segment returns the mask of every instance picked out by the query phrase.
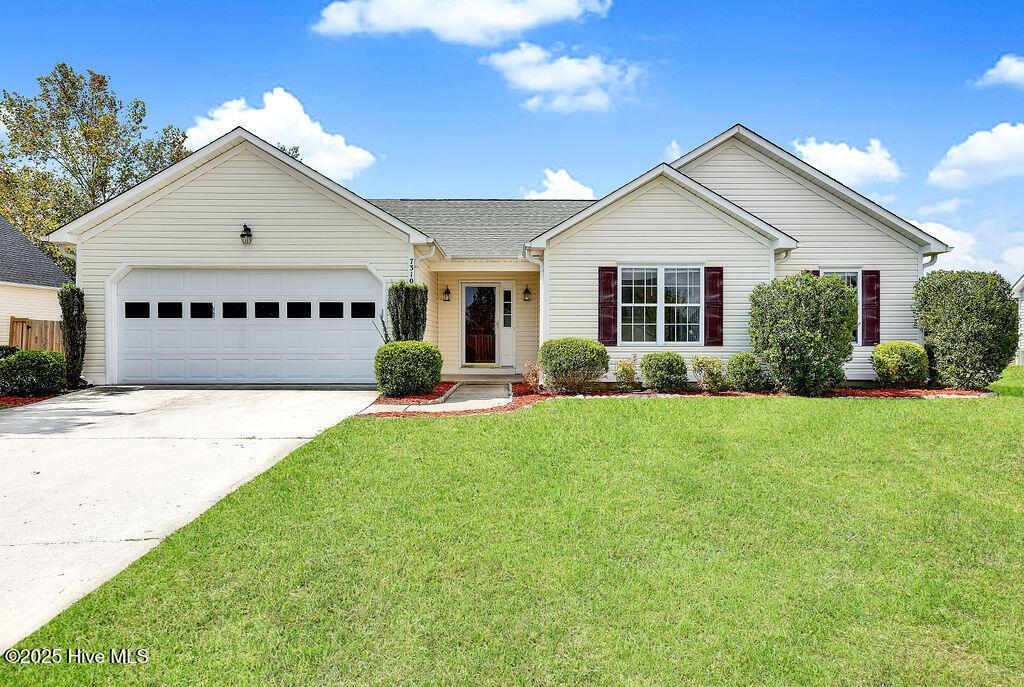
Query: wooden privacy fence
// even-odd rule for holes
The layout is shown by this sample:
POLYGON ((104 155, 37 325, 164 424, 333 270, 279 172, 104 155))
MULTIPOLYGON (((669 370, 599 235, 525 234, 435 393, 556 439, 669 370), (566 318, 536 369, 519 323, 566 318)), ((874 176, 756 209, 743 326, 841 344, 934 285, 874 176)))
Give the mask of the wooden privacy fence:
POLYGON ((61 321, 45 320, 37 320, 11 316, 10 321, 10 329, 9 344, 23 350, 28 349, 49 350, 63 352, 63 341, 61 325, 61 321))

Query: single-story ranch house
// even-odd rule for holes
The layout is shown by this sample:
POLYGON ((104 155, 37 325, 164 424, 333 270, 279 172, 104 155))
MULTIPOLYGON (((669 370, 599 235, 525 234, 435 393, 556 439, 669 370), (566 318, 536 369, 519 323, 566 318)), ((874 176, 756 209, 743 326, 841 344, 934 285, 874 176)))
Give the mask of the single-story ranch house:
POLYGON ((62 317, 57 295, 59 287, 70 279, 51 259, 20 231, 4 218, 0 216, 0 346, 9 344, 12 318, 59 321, 62 317))
POLYGON ((89 323, 84 376, 93 383, 372 383, 372 361, 381 340, 378 329, 388 282, 412 278, 430 285, 427 339, 441 346, 445 372, 513 373, 536 357, 541 340, 576 335, 603 341, 615 359, 665 349, 723 356, 748 348, 748 298, 755 284, 803 270, 843 276, 861 295, 855 354, 846 367, 850 379, 871 379, 870 350, 881 340, 920 338, 911 313, 912 289, 923 269, 951 247, 739 124, 669 164, 660 164, 599 200, 370 200, 360 197, 239 127, 169 168, 55 232, 49 240, 76 246, 78 284, 84 289, 89 323))

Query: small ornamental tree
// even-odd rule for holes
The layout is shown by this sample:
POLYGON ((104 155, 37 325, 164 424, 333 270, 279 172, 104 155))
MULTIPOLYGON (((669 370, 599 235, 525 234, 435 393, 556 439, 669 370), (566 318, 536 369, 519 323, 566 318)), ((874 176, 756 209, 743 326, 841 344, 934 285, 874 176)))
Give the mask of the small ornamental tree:
POLYGON ((61 325, 67 374, 66 388, 75 390, 79 385, 84 361, 87 319, 84 307, 84 293, 81 288, 70 282, 63 285, 58 292, 58 298, 62 313, 62 321, 61 325))
POLYGON ((750 296, 749 333, 754 352, 762 362, 775 385, 792 394, 819 397, 844 380, 843 363, 851 358, 853 350, 852 334, 858 323, 856 292, 837 276, 815 277, 807 272, 758 284, 750 296))
POLYGON ((939 384, 961 388, 982 388, 997 380, 1012 360, 1018 345, 1019 306, 1012 297, 1010 283, 995 272, 934 270, 917 281, 915 286, 913 310, 917 324, 924 334, 926 347, 939 384))
POLYGON ((425 284, 409 281, 401 280, 391 284, 388 289, 387 304, 387 310, 391 325, 390 337, 385 338, 394 341, 422 341, 424 336, 427 318, 428 289, 425 284))

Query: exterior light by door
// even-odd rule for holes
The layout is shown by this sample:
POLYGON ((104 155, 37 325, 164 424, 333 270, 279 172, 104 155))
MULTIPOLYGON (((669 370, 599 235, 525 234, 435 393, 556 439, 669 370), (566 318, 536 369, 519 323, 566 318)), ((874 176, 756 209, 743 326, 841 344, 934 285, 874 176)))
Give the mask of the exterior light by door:
POLYGON ((243 245, 251 245, 253 237, 253 233, 251 229, 245 224, 243 224, 243 229, 239 236, 243 245))
POLYGON ((523 301, 528 302, 532 299, 531 298, 532 294, 528 286, 524 289, 523 294, 523 301))
POLYGON ((443 292, 443 300, 448 303, 451 299, 451 292, 448 286, 446 284, 446 288, 443 292))

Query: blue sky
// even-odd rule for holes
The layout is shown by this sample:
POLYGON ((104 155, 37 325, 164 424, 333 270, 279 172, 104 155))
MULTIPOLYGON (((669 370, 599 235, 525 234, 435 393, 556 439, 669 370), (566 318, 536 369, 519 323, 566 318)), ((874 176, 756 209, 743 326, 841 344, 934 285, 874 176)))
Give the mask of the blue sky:
POLYGON ((5 45, 0 86, 32 94, 35 78, 60 61, 108 73, 121 96, 145 100, 154 127, 170 122, 189 129, 196 144, 240 121, 267 138, 301 146, 304 159, 366 197, 523 197, 528 194, 603 195, 664 159, 672 141, 684 152, 739 121, 784 146, 958 246, 957 256, 942 263, 1001 271, 1014 279, 1024 271, 1024 37, 1024 3, 792 3, 691 3, 593 0, 477 0, 475 13, 452 8, 453 0, 321 0, 314 2, 10 3, 0 19, 5 45))

